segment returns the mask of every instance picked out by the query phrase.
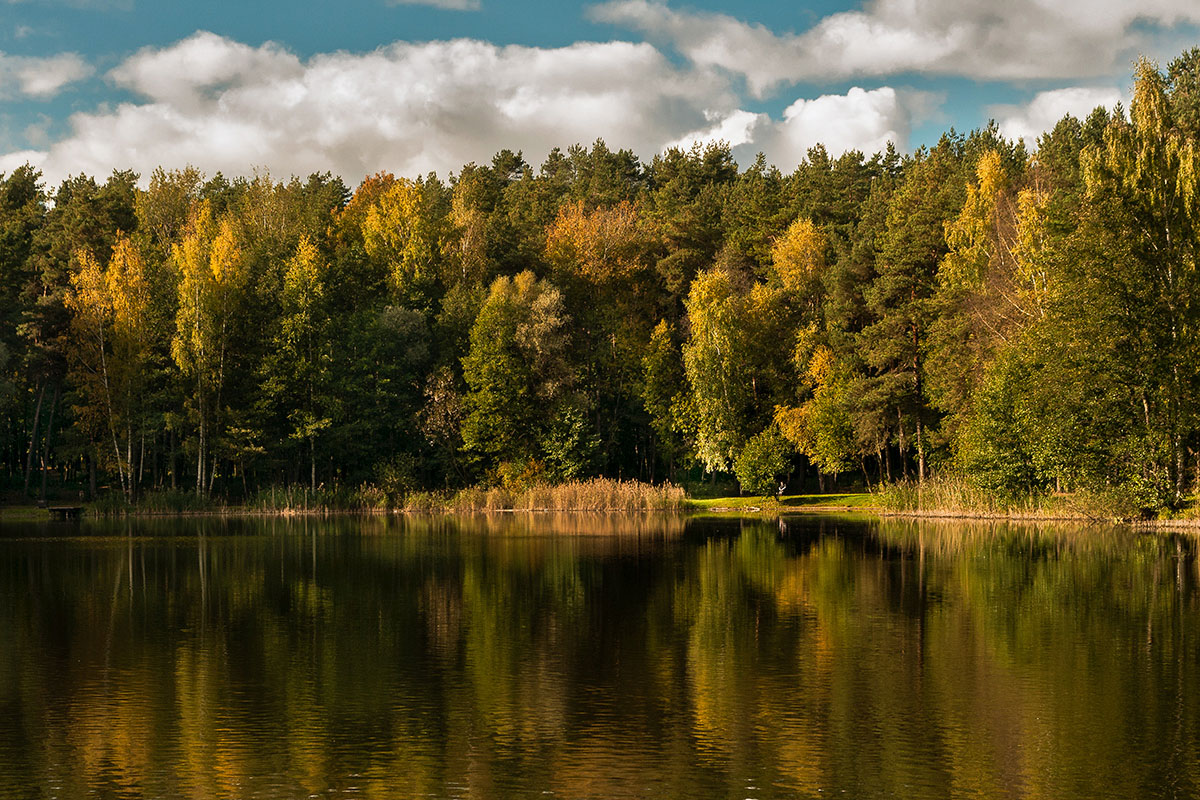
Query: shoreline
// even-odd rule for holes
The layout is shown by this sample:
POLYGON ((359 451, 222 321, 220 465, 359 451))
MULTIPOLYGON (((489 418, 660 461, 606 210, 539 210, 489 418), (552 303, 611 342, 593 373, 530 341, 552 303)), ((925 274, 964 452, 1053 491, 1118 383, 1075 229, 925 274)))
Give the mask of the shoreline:
MULTIPOLYGON (((847 504, 750 502, 753 498, 689 499, 677 508, 596 508, 562 507, 500 508, 474 510, 415 508, 370 509, 340 509, 328 508, 264 510, 233 506, 204 510, 130 510, 116 514, 97 514, 84 506, 82 518, 90 521, 132 519, 195 518, 249 518, 459 516, 528 514, 668 515, 771 516, 867 515, 883 519, 901 519, 943 521, 975 521, 1096 525, 1120 525, 1141 530, 1183 530, 1200 529, 1200 517, 1191 519, 1154 519, 1108 518, 1080 514, 982 511, 957 509, 895 510, 865 503, 847 504)), ((54 522, 47 509, 32 505, 0 506, 0 524, 54 522)))

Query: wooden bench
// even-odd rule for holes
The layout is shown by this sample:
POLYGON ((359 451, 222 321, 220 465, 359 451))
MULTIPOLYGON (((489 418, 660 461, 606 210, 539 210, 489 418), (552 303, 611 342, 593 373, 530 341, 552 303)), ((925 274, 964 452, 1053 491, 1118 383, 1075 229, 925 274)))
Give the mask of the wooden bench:
POLYGON ((76 507, 61 506, 57 507, 49 507, 48 510, 52 520, 77 520, 81 518, 83 513, 83 507, 76 507))

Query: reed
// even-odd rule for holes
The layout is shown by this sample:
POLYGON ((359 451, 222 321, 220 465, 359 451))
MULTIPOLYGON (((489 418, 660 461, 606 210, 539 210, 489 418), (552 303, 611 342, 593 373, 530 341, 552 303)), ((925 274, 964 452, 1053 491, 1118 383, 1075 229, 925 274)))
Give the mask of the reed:
POLYGON ((560 484, 535 484, 523 489, 490 488, 476 487, 461 490, 446 502, 444 510, 456 513, 472 513, 504 511, 585 511, 594 512, 613 511, 636 512, 644 511, 677 510, 684 506, 685 493, 682 488, 670 484, 656 485, 635 481, 622 481, 604 478, 594 478, 586 481, 573 481, 560 484))

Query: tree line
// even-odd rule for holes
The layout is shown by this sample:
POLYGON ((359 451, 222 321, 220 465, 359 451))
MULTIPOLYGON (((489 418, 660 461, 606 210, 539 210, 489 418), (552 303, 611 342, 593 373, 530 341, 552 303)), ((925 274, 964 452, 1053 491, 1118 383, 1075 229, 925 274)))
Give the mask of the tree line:
POLYGON ((263 173, 231 180, 189 169, 153 172, 144 190, 133 172, 116 171, 102 183, 80 174, 48 192, 36 168, 20 167, 0 179, 0 468, 11 488, 44 495, 50 485, 107 486, 131 499, 148 490, 185 490, 237 499, 268 485, 373 483, 406 489, 605 477, 682 481, 724 474, 756 494, 802 474, 853 477, 868 484, 953 473, 1008 495, 1119 486, 1150 503, 1177 503, 1200 479, 1200 197, 1200 49, 1191 49, 1162 70, 1144 59, 1136 68, 1131 107, 1064 118, 1031 149, 1003 138, 994 124, 967 134, 951 131, 916 152, 830 155, 819 145, 788 175, 759 159, 742 171, 724 143, 669 150, 647 162, 603 142, 553 151, 537 170, 509 149, 448 178, 371 175, 354 190, 329 173, 280 182, 263 173))

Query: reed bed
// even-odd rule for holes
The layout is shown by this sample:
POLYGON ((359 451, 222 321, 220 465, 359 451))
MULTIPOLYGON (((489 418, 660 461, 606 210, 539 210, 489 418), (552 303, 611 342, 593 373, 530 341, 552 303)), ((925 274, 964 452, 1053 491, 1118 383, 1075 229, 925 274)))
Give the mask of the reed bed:
POLYGON ((556 485, 538 484, 519 490, 496 487, 486 488, 478 487, 461 490, 446 502, 444 510, 456 513, 472 513, 506 511, 550 511, 595 512, 614 511, 633 512, 675 510, 683 508, 685 497, 684 489, 668 484, 656 485, 635 481, 622 481, 604 478, 595 478, 584 481, 574 481, 556 485))
POLYGON ((291 514, 411 512, 416 513, 481 513, 509 511, 638 512, 681 509, 684 505, 685 493, 681 487, 598 478, 555 485, 538 484, 518 489, 499 487, 471 487, 455 492, 410 491, 400 499, 371 483, 354 486, 322 486, 315 489, 299 485, 272 486, 255 491, 244 503, 230 505, 219 499, 182 491, 146 493, 130 504, 122 495, 114 493, 103 496, 89 506, 91 515, 104 517, 163 514, 291 514))

